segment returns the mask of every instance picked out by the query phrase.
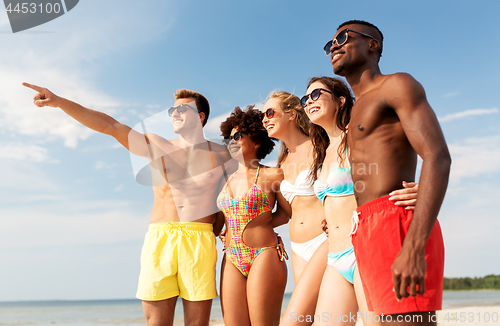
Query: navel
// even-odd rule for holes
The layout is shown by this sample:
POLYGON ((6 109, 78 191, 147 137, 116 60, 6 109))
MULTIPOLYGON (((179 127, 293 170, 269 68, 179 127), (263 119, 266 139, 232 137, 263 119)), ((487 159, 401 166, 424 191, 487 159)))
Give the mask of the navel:
POLYGON ((358 130, 363 131, 364 129, 365 128, 361 125, 358 125, 358 130))

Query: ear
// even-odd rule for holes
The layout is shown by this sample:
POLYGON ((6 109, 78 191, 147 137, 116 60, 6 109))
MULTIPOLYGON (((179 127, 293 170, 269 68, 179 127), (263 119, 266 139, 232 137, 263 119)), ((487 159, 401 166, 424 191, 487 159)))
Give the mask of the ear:
POLYGON ((288 120, 292 120, 292 121, 296 119, 297 115, 297 113, 294 109, 290 111, 291 115, 290 119, 288 120))
POLYGON ((342 96, 340 96, 339 99, 340 103, 340 107, 343 107, 346 101, 346 98, 342 96))
POLYGON ((203 126, 203 122, 205 119, 205 113, 203 112, 199 112, 199 115, 200 121, 202 124, 203 126))
POLYGON ((370 51, 377 52, 378 52, 380 48, 380 44, 378 40, 374 39, 370 39, 369 43, 369 47, 370 51))

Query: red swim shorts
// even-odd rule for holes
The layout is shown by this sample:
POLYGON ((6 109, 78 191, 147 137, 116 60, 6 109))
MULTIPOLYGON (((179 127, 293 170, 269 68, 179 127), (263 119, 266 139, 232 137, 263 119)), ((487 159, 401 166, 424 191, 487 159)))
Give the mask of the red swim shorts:
POLYGON ((393 290, 392 271, 391 267, 401 248, 413 216, 413 211, 406 210, 389 201, 389 196, 379 198, 361 206, 357 210, 359 217, 357 231, 351 236, 359 271, 369 310, 379 314, 399 314, 413 312, 420 312, 441 310, 442 305, 444 262, 444 245, 440 225, 436 222, 427 242, 425 255, 427 266, 425 277, 425 294, 414 297, 403 298, 401 302, 397 301, 393 290))

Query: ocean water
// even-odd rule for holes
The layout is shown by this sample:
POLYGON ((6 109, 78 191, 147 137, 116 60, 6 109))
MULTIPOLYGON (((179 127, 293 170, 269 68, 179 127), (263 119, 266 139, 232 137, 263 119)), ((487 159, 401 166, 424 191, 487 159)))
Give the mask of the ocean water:
MULTIPOLYGON (((0 326, 102 326, 106 325, 129 326, 145 325, 141 302, 135 298, 128 300, 71 301, 46 301, 24 302, 0 302, 0 326)), ((487 306, 500 305, 500 291, 448 291, 444 293, 443 309, 450 309, 471 306, 487 306)), ((222 322, 222 317, 219 298, 213 300, 211 319, 213 323, 222 322)), ((177 304, 175 319, 175 325, 183 325, 183 318, 182 304, 180 299, 177 304)), ((286 294, 283 303, 283 311, 288 303, 290 295, 286 294)))
POLYGON ((475 306, 500 306, 500 291, 496 290, 484 290, 480 291, 445 291, 443 294, 443 309, 448 309, 464 307, 475 306))

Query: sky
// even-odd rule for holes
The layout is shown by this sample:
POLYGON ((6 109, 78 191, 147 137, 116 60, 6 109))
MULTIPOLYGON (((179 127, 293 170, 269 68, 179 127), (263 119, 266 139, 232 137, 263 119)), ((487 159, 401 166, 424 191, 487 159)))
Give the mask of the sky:
MULTIPOLYGON (((415 1, 381 0, 324 1, 254 0, 173 1, 85 0, 63 16, 27 31, 12 34, 4 7, 0 9, 0 191, 0 301, 114 299, 134 297, 139 273, 139 257, 153 202, 152 188, 135 183, 132 163, 128 152, 112 138, 86 129, 57 109, 35 107, 32 103, 33 91, 22 86, 23 81, 46 87, 57 94, 111 115, 119 121, 132 126, 172 106, 176 89, 193 89, 205 95, 211 103, 210 121, 205 128, 207 138, 217 138, 219 125, 234 107, 262 103, 271 90, 285 90, 300 96, 304 95, 308 79, 314 76, 334 76, 331 65, 321 48, 331 39, 340 23, 354 18, 373 22, 384 33, 384 52, 380 62, 382 73, 408 72, 425 87, 428 100, 438 116, 453 159, 449 188, 439 216, 446 248, 445 277, 476 277, 500 273, 500 236, 500 217, 496 205, 500 191, 500 65, 497 58, 500 51, 500 0, 423 0, 415 1)), ((288 226, 279 229, 289 251, 288 226)), ((290 273, 286 291, 293 291, 293 279, 290 273)))

